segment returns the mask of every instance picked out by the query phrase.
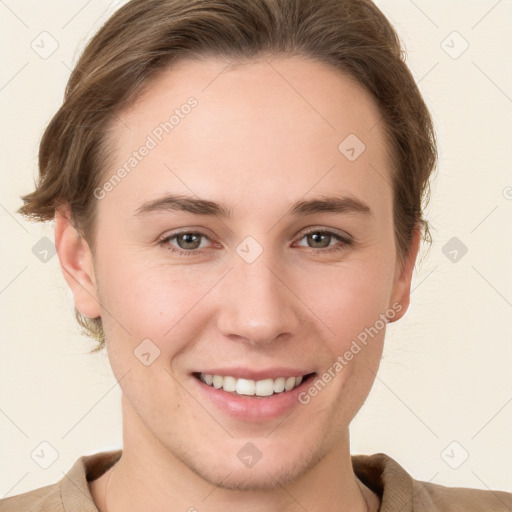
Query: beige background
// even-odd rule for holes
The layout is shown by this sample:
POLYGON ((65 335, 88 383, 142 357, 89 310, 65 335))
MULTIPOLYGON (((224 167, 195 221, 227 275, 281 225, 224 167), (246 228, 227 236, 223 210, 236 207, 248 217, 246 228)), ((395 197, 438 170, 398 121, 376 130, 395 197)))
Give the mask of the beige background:
MULTIPOLYGON (((433 227, 434 244, 416 271, 411 309, 403 320, 389 329, 382 365, 371 394, 352 425, 352 453, 385 452, 396 459, 418 479, 446 485, 512 490, 512 268, 512 170, 512 68, 510 64, 512 7, 511 0, 381 0, 377 3, 396 27, 405 44, 410 65, 434 117, 439 140, 440 162, 428 215, 433 227), (467 253, 455 263, 443 254, 443 247, 454 236, 469 249, 467 253), (470 456, 456 469, 461 462, 466 451, 470 456)), ((73 304, 55 255, 44 264, 31 251, 44 235, 53 241, 52 227, 26 223, 15 211, 21 204, 19 196, 30 191, 37 171, 37 144, 45 126, 60 104, 69 71, 87 40, 120 2, 101 0, 68 1, 8 0, 0 3, 2 61, 0 83, 0 103, 2 108, 0 214, 3 247, 0 281, 0 303, 2 318, 0 424, 0 497, 16 494, 58 481, 80 455, 121 447, 120 390, 110 371, 105 355, 87 355, 93 343, 79 334, 73 318, 73 304), (52 55, 41 58, 31 45, 52 49, 47 31, 59 46, 52 55), (51 449, 41 442, 49 443, 59 456, 46 470, 39 466, 51 463, 51 449)))

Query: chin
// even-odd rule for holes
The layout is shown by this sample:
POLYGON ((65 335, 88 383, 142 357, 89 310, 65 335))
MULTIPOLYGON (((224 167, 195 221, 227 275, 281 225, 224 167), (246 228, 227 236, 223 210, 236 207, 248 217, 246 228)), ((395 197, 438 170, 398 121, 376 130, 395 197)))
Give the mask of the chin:
MULTIPOLYGON (((221 489, 247 491, 267 491, 285 486, 299 479, 322 459, 325 454, 319 449, 312 446, 305 447, 297 442, 296 451, 288 450, 281 454, 264 449, 261 457, 256 461, 247 462, 247 466, 236 456, 232 458, 222 457, 216 462, 209 461, 208 467, 203 460, 185 461, 192 471, 204 480, 221 489)), ((251 454, 251 447, 246 451, 251 454)))
POLYGON ((226 468, 225 472, 217 468, 213 474, 199 474, 202 478, 218 488, 236 491, 267 491, 280 488, 299 478, 302 474, 306 472, 308 465, 289 464, 270 467, 261 460, 258 463, 259 468, 240 468, 238 464, 236 468, 226 468))

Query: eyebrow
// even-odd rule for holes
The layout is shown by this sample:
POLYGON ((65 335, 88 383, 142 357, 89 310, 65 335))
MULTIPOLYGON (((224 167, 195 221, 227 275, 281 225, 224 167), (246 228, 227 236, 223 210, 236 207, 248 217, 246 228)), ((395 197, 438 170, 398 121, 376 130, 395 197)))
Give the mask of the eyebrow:
MULTIPOLYGON (((198 215, 205 215, 228 219, 232 217, 233 210, 222 204, 209 200, 180 195, 165 195, 165 196, 146 202, 136 209, 134 215, 141 216, 153 213, 172 211, 186 212, 198 215)), ((288 215, 301 217, 318 213, 329 213, 336 214, 357 213, 370 214, 371 210, 367 204, 356 198, 343 196, 321 196, 308 200, 300 200, 294 203, 287 212, 288 215)))

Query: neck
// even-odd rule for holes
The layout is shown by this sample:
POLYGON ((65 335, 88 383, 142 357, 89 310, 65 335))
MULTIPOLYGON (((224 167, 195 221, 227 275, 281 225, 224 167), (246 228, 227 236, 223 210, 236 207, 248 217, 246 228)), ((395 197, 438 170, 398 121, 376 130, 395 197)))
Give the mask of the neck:
POLYGON ((269 512, 302 512, 305 508, 308 512, 349 510, 355 512, 377 512, 379 505, 378 496, 361 483, 353 472, 349 448, 348 429, 331 450, 319 457, 317 463, 312 465, 296 480, 282 485, 270 475, 266 487, 241 490, 223 487, 222 478, 216 483, 207 480, 196 470, 155 439, 138 418, 130 417, 123 422, 123 454, 119 461, 94 484, 93 498, 101 512, 152 510, 156 512, 174 512, 181 511, 196 512, 206 508, 211 512, 232 512, 242 509, 246 512, 255 512, 264 509, 269 512))

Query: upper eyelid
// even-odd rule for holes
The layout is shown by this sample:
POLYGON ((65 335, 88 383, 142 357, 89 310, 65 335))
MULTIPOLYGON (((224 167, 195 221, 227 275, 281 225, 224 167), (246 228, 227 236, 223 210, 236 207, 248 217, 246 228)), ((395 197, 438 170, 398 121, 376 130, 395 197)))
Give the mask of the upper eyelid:
POLYGON ((339 236, 343 238, 348 238, 352 239, 351 235, 345 231, 341 230, 337 230, 333 228, 332 228, 311 227, 313 228, 304 228, 307 230, 303 231, 302 230, 302 234, 301 238, 306 235, 310 233, 316 233, 314 232, 333 234, 339 236))

